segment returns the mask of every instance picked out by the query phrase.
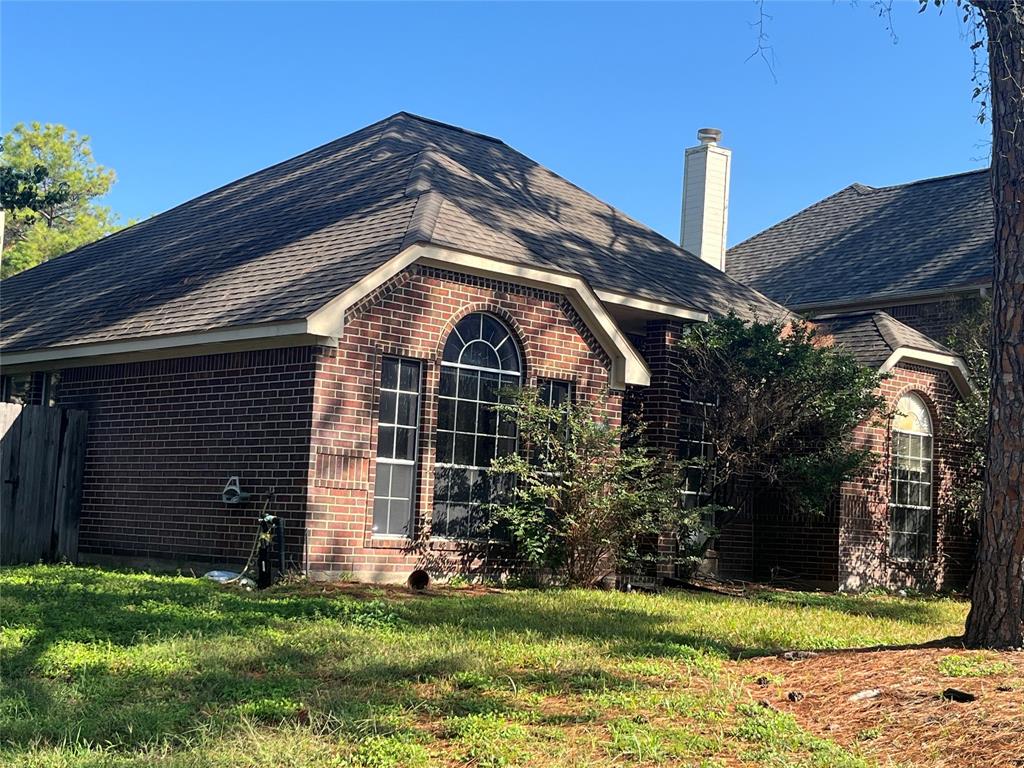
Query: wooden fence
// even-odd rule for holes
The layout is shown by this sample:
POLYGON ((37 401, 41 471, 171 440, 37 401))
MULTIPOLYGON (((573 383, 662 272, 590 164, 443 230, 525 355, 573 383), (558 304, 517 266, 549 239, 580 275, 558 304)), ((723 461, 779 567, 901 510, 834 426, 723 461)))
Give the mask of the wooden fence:
POLYGON ((9 564, 76 559, 78 546, 78 526, 85 453, 87 416, 85 412, 48 407, 0 403, 0 545, 0 564, 9 564))

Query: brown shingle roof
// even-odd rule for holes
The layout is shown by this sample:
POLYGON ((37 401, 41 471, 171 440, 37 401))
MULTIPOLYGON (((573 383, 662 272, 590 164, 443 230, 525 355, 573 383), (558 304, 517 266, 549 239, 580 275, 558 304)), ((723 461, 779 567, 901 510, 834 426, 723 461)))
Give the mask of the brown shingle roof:
POLYGON ((897 349, 904 348, 952 356, 954 352, 933 339, 880 311, 867 311, 842 314, 824 315, 813 319, 819 335, 832 337, 835 345, 847 351, 863 364, 873 368, 880 368, 897 349))
POLYGON ((788 307, 804 308, 934 292, 946 292, 990 283, 994 248, 994 230, 988 170, 981 170, 883 188, 854 184, 792 216, 728 250, 726 272, 788 307))
POLYGON ((4 351, 203 331, 304 318, 414 242, 427 242, 581 275, 594 287, 709 312, 778 317, 784 309, 497 140, 402 112, 350 135, 217 189, 132 227, 4 281, 2 335, 4 351))

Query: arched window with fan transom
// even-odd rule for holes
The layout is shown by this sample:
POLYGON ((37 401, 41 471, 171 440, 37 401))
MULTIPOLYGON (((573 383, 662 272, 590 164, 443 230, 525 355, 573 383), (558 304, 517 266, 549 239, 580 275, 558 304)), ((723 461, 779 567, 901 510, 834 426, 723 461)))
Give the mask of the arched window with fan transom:
POLYGON ((488 470, 493 459, 515 452, 517 448, 517 430, 513 421, 495 411, 494 405, 502 400, 502 391, 510 387, 521 387, 523 380, 522 354, 513 332, 498 317, 479 311, 468 315, 456 324, 446 341, 442 357, 438 396, 432 536, 452 538, 505 538, 491 527, 486 505, 502 490, 503 479, 488 470))

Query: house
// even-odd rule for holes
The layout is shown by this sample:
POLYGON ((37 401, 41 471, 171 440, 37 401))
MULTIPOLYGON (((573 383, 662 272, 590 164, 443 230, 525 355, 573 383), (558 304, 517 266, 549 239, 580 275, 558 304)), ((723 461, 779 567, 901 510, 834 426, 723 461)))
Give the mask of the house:
MULTIPOLYGON (((977 306, 991 287, 994 232, 988 170, 984 169, 878 189, 855 183, 729 249, 725 258, 726 272, 814 321, 861 361, 891 376, 882 386, 888 402, 916 415, 908 437, 898 436, 899 415, 888 433, 863 424, 857 438, 885 459, 870 476, 844 485, 829 529, 817 532, 826 539, 830 556, 838 539, 838 560, 830 558, 815 572, 823 581, 854 589, 873 584, 891 587, 962 586, 970 575, 974 549, 974 526, 957 513, 951 490, 959 475, 959 450, 944 429, 955 403, 971 389, 962 361, 942 344, 957 321, 977 306), (918 453, 919 436, 935 461, 913 486, 904 487, 899 464, 929 460, 929 456, 903 456, 908 439, 918 453), (888 542, 878 532, 888 530, 888 542)), ((805 547, 784 549, 795 531, 783 524, 776 539, 783 550, 764 561, 785 572, 815 573, 805 547)), ((764 546, 771 537, 764 531, 758 541, 764 546)))
POLYGON ((350 573, 365 579, 403 578, 421 562, 448 568, 479 529, 490 459, 516 448, 515 432, 487 408, 499 385, 521 382, 602 404, 610 421, 619 421, 624 390, 641 386, 653 400, 672 402, 656 360, 671 336, 665 329, 727 311, 776 316, 785 310, 495 139, 401 113, 317 149, 273 166, 4 282, 3 352, 6 381, 25 399, 87 410, 90 418, 80 535, 82 557, 116 556, 140 561, 244 562, 254 531, 253 503, 232 507, 221 502, 221 489, 232 475, 251 493, 275 492, 274 507, 286 520, 289 561, 317 576, 350 573))
MULTIPOLYGON (((643 409, 653 444, 674 454, 691 438, 673 346, 684 325, 731 311, 749 319, 786 317, 786 308, 723 272, 730 154, 708 130, 687 154, 683 249, 494 138, 401 112, 329 144, 270 167, 5 281, 1 352, 8 396, 88 411, 89 427, 79 540, 81 558, 152 564, 164 561, 240 564, 250 549, 256 508, 273 491, 273 509, 286 520, 287 560, 313 577, 403 581, 415 568, 441 573, 503 569, 508 545, 482 536, 490 459, 517 449, 515 430, 488 407, 503 384, 535 385, 551 400, 569 397, 596 403, 610 424, 622 419, 624 400, 643 409), (252 496, 244 505, 225 504, 220 493, 231 476, 252 496)), ((873 354, 888 344, 891 367, 937 397, 957 365, 893 320, 887 337, 865 344, 873 354)), ((757 571, 760 531, 753 517, 719 544, 716 556, 722 574, 749 576, 757 571)), ((866 532, 880 542, 888 531, 866 532)))

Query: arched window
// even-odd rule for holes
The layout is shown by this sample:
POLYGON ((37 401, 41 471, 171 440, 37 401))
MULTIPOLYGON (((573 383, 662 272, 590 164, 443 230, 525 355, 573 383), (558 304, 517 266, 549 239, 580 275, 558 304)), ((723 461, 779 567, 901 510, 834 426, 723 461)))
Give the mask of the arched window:
POLYGON ((910 392, 899 399, 893 421, 891 455, 890 538, 890 552, 895 559, 913 561, 926 559, 931 553, 932 523, 932 499, 933 427, 928 408, 920 396, 910 392))
POLYGON ((510 454, 516 450, 517 434, 514 422, 496 413, 493 407, 503 388, 521 385, 522 371, 520 350, 512 333, 500 320, 486 313, 473 313, 462 319, 451 332, 443 352, 439 385, 435 485, 432 534, 440 537, 469 538, 489 535, 485 505, 493 498, 499 481, 488 474, 488 468, 493 458, 510 454))

